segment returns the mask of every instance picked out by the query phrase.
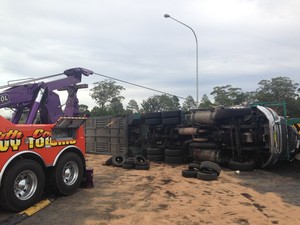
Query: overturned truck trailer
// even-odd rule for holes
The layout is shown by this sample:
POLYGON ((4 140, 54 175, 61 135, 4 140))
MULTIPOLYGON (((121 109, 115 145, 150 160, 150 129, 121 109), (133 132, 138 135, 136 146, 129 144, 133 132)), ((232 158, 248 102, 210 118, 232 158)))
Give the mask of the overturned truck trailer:
MULTIPOLYGON (((299 136, 296 129, 292 126, 288 125, 283 117, 278 116, 276 112, 270 108, 262 106, 253 106, 255 107, 229 108, 197 109, 187 114, 180 111, 176 114, 175 112, 162 112, 156 115, 156 119, 152 118, 146 113, 144 123, 148 125, 148 133, 147 140, 150 145, 146 151, 150 154, 150 159, 153 152, 159 153, 159 148, 165 149, 165 160, 174 162, 174 158, 169 158, 175 155, 182 156, 182 160, 213 161, 233 169, 250 170, 257 167, 262 168, 272 167, 279 160, 293 160, 299 152, 299 136)), ((149 114, 154 117, 153 113, 149 114)))
MULTIPOLYGON (((213 161, 219 164, 227 166, 232 169, 249 170, 256 168, 265 168, 272 167, 278 160, 293 160, 299 152, 299 135, 294 127, 287 124, 285 118, 278 116, 273 109, 262 106, 252 106, 254 107, 232 108, 226 108, 222 107, 209 109, 195 109, 188 113, 181 111, 152 112, 138 115, 126 116, 126 145, 126 154, 131 155, 141 154, 153 161, 164 161, 168 163, 177 163, 193 161, 213 161)), ((118 149, 113 151, 118 154, 118 149)), ((121 150, 119 152, 125 152, 121 150)))

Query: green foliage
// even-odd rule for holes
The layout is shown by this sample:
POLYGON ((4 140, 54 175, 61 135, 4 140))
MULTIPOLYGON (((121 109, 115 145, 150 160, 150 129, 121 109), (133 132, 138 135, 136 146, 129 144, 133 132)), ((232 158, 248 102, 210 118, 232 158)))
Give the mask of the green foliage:
POLYGON ((125 88, 119 85, 116 85, 116 82, 111 80, 105 80, 103 81, 94 83, 95 86, 91 89, 91 93, 90 94, 91 98, 95 100, 98 105, 98 106, 94 107, 91 112, 91 116, 115 115, 119 115, 124 113, 124 109, 122 104, 121 102, 124 98, 124 97, 120 95, 120 91, 125 90, 125 88))
POLYGON ((225 85, 227 86, 223 86, 219 87, 219 86, 213 88, 213 90, 210 94, 216 96, 214 97, 215 103, 215 104, 219 105, 228 106, 238 105, 242 103, 246 100, 245 95, 242 91, 242 89, 240 88, 235 88, 230 85, 225 85))
POLYGON ((165 94, 161 94, 163 95, 155 95, 151 97, 150 96, 147 100, 143 100, 142 104, 141 102, 142 110, 144 112, 150 112, 169 111, 176 110, 180 109, 180 105, 178 97, 165 94))
POLYGON ((110 80, 106 80, 99 82, 95 82, 94 85, 95 85, 91 90, 92 93, 90 95, 92 99, 94 99, 99 106, 100 108, 104 108, 107 104, 109 104, 116 99, 117 99, 121 102, 124 98, 123 96, 120 96, 120 92, 125 89, 124 87, 114 84, 117 82, 110 80))
POLYGON ((294 83, 287 77, 275 77, 277 78, 273 78, 270 80, 262 80, 258 83, 259 87, 257 90, 257 92, 256 96, 258 101, 281 101, 295 99, 298 97, 299 87, 298 89, 299 84, 298 83, 294 83))
POLYGON ((133 114, 139 112, 139 107, 137 102, 133 99, 131 99, 128 103, 127 107, 126 108, 126 112, 129 114, 133 114))
MULTIPOLYGON (((275 77, 277 78, 273 78, 270 80, 262 80, 258 83, 259 87, 256 91, 256 97, 259 102, 276 102, 285 101, 287 104, 287 115, 291 117, 299 117, 300 112, 299 99, 299 84, 297 83, 293 83, 291 79, 287 77, 275 77)), ((282 109, 278 109, 278 113, 282 114, 282 109)))
POLYGON ((197 107, 196 103, 193 97, 189 95, 189 97, 188 95, 182 105, 182 110, 187 112, 191 110, 192 109, 196 109, 197 107))
POLYGON ((95 117, 109 115, 107 109, 105 108, 101 108, 97 106, 95 106, 91 111, 90 115, 92 116, 90 117, 95 117))
POLYGON ((213 106, 215 105, 211 102, 206 94, 204 94, 199 105, 200 108, 208 108, 213 106))
POLYGON ((124 113, 124 110, 123 105, 120 100, 119 98, 113 98, 107 108, 110 115, 120 115, 124 113))

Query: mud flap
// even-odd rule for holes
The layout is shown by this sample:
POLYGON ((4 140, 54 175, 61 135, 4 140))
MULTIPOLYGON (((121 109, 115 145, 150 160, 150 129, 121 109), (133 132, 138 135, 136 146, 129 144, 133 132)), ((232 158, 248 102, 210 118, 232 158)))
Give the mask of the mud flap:
POLYGON ((82 180, 80 187, 83 188, 92 188, 94 187, 93 180, 93 169, 91 168, 86 168, 85 173, 82 180))

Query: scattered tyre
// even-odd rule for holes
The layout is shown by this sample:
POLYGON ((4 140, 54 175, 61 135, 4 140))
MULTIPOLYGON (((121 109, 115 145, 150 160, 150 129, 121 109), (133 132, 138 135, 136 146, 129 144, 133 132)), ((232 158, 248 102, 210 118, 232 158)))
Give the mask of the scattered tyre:
POLYGON ((249 171, 253 171, 256 167, 256 162, 253 160, 246 161, 242 162, 231 160, 228 163, 228 168, 232 170, 249 171))
POLYGON ((135 163, 134 158, 125 158, 125 160, 123 164, 124 166, 124 164, 131 165, 135 165, 135 163))
POLYGON ((83 167, 83 163, 80 157, 75 153, 71 152, 67 152, 61 156, 53 170, 53 172, 51 172, 50 185, 55 193, 63 195, 68 195, 73 194, 80 185, 80 184, 82 180, 84 168, 83 167))
POLYGON ((200 168, 200 164, 195 162, 193 162, 189 164, 188 167, 189 170, 198 170, 199 172, 200 168))
POLYGON ((189 170, 182 170, 182 176, 188 178, 196 178, 197 176, 197 171, 196 170, 192 170, 188 169, 189 170))
POLYGON ((108 158, 103 164, 103 165, 108 166, 112 165, 112 156, 108 158))
POLYGON ((2 179, 2 183, 0 191, 0 198, 2 207, 8 210, 17 212, 24 210, 30 206, 36 203, 41 199, 43 192, 44 188, 45 178, 44 172, 40 164, 33 160, 27 159, 22 159, 9 166, 4 174, 2 179))
POLYGON ((121 154, 115 154, 117 155, 113 155, 112 160, 112 165, 118 167, 122 167, 123 163, 124 165, 125 160, 125 156, 121 154))
POLYGON ((134 158, 134 164, 137 165, 147 165, 148 164, 147 160, 144 156, 140 155, 136 155, 134 158))
POLYGON ((150 165, 148 162, 147 164, 141 165, 135 165, 135 169, 138 170, 149 170, 150 169, 150 165))
POLYGON ((128 164, 124 163, 123 165, 122 163, 122 168, 125 169, 134 169, 135 167, 135 165, 133 164, 128 164))
POLYGON ((214 171, 206 171, 202 170, 204 171, 198 171, 197 174, 197 178, 203 180, 209 181, 213 180, 217 180, 218 176, 218 174, 214 171))
POLYGON ((212 170, 214 171, 219 175, 221 171, 221 167, 218 164, 211 161, 205 161, 201 162, 199 169, 200 171, 205 170, 212 170))

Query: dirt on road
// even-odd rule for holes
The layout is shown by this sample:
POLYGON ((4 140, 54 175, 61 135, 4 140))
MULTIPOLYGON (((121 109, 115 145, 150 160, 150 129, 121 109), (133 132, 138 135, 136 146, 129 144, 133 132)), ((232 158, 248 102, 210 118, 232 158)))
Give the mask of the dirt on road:
MULTIPOLYGON (((281 163, 275 169, 267 171, 263 170, 257 170, 250 172, 241 172, 231 171, 224 168, 217 181, 205 181, 194 178, 183 178, 181 172, 188 165, 171 165, 155 163, 150 163, 150 170, 127 170, 116 167, 101 165, 110 156, 87 154, 87 166, 94 168, 94 188, 88 189, 79 189, 74 195, 58 198, 48 206, 19 224, 24 225, 42 225, 47 224, 84 225, 191 225, 214 224, 218 225, 229 224, 248 225, 291 224, 300 224, 300 174, 300 163, 281 163)), ((0 218, 4 218, 13 214, 0 210, 0 218)))

